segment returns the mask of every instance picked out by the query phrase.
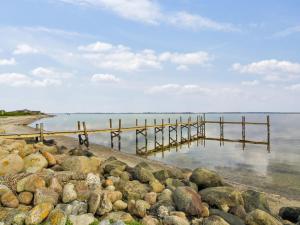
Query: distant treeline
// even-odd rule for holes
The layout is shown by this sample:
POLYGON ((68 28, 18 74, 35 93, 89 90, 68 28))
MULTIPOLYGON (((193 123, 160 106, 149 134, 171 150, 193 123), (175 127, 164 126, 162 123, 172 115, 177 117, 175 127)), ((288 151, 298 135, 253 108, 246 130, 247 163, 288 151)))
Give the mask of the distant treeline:
POLYGON ((8 111, 8 112, 4 110, 0 110, 0 117, 3 116, 17 116, 32 115, 39 115, 43 114, 42 112, 38 111, 33 111, 25 109, 26 110, 24 110, 8 111))

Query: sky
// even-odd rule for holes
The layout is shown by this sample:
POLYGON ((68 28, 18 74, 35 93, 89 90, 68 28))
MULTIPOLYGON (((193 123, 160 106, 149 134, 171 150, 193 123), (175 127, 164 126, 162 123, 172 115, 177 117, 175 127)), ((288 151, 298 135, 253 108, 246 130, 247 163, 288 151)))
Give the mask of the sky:
POLYGON ((259 112, 300 112, 300 0, 253 0, 249 1, 229 0, 38 0, 3 0, 0 4, 0 109, 11 110, 27 108, 47 112, 201 112, 215 111, 228 112, 236 111, 259 112))

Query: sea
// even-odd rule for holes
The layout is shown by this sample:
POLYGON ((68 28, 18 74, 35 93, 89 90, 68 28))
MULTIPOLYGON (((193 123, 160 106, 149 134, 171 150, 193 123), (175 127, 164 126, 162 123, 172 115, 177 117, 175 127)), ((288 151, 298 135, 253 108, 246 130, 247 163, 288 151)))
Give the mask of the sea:
MULTIPOLYGON (((184 168, 193 169, 199 167, 203 167, 215 170, 229 181, 236 183, 247 185, 256 189, 282 195, 291 198, 300 200, 300 114, 291 113, 206 113, 205 117, 207 121, 219 121, 221 116, 226 121, 241 122, 244 115, 247 122, 265 122, 268 114, 270 117, 270 148, 263 144, 244 144, 237 142, 224 142, 224 144, 217 140, 197 140, 172 148, 163 150, 150 155, 140 157, 145 157, 184 168)), ((192 121, 196 121, 197 116, 205 116, 201 113, 140 113, 136 114, 132 113, 66 113, 62 114, 54 114, 54 117, 45 118, 30 125, 34 127, 36 123, 43 123, 45 130, 50 131, 77 130, 77 121, 85 121, 87 129, 102 129, 109 128, 109 119, 112 119, 113 128, 117 128, 119 119, 121 119, 122 127, 130 127, 135 126, 137 118, 139 125, 143 125, 146 118, 148 125, 154 124, 154 118, 158 124, 162 122, 167 123, 170 118, 172 124, 181 117, 183 122, 187 122, 190 116, 192 121)), ((267 126, 263 125, 246 125, 245 134, 247 140, 259 141, 263 142, 267 141, 267 126)), ((136 135, 135 131, 121 133, 121 151, 131 154, 136 154, 136 135)), ((224 124, 224 138, 228 139, 237 140, 242 139, 242 128, 241 124, 224 124)), ((89 135, 90 142, 111 147, 110 133, 97 134, 89 135)), ((206 124, 206 137, 220 138, 220 124, 206 124)), ((152 128, 148 130, 148 149, 154 149, 154 132, 152 128)), ((164 137, 164 141, 167 146, 169 138, 168 129, 165 127, 164 137)), ((143 146, 144 140, 141 135, 138 139, 139 146, 143 146)), ((186 132, 185 128, 182 135, 186 137, 186 132)), ((197 130, 192 129, 192 136, 197 130)), ((161 134, 156 140, 161 141, 161 134)), ((180 133, 178 130, 178 137, 180 140, 180 133)), ((116 142, 114 147, 118 147, 116 142)))

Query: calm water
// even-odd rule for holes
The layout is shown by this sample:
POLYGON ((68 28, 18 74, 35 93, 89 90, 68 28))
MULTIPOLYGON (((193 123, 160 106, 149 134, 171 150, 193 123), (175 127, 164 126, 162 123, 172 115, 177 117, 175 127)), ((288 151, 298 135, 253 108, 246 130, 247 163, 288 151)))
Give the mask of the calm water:
MULTIPOLYGON (((258 145, 246 144, 244 151, 241 143, 231 143, 225 142, 225 145, 220 147, 219 141, 206 141, 205 146, 198 142, 191 143, 191 146, 183 145, 177 149, 173 149, 147 157, 178 166, 188 168, 205 167, 213 169, 232 181, 254 186, 266 191, 277 193, 294 198, 300 199, 300 114, 270 114, 271 126, 271 152, 268 153, 266 145, 258 145)), ((44 119, 38 122, 43 122, 46 130, 74 130, 77 126, 77 121, 86 121, 87 129, 102 128, 108 128, 108 119, 113 118, 113 127, 117 127, 118 119, 122 119, 122 127, 135 126, 135 119, 138 118, 141 124, 146 117, 150 125, 155 117, 159 121, 164 118, 166 122, 169 116, 173 122, 181 116, 185 122, 189 116, 195 119, 197 115, 177 114, 73 114, 69 115, 59 114, 56 117, 44 119)), ((246 139, 261 141, 265 141, 267 137, 266 126, 252 126, 250 125, 246 127, 246 139)), ((122 150, 135 155, 135 132, 122 133, 122 150)), ((241 125, 224 125, 224 138, 241 139, 241 125)), ((224 116, 225 121, 241 121, 241 114, 206 114, 207 120, 218 120, 220 116, 224 116)), ((110 138, 109 134, 98 134, 96 135, 90 135, 90 141, 110 147, 110 138)), ((211 124, 206 126, 206 135, 209 137, 219 137, 219 124, 211 124)), ((246 114, 246 121, 266 122, 266 115, 260 114, 246 114)), ((153 132, 149 131, 149 142, 148 149, 153 149, 153 132)), ((165 144, 168 139, 168 133, 166 128, 165 137, 165 144)))

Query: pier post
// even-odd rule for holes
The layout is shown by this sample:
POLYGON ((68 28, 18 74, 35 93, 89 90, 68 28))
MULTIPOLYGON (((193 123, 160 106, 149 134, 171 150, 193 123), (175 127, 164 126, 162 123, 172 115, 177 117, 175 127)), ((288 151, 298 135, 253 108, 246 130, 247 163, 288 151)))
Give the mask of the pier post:
MULTIPOLYGON (((39 124, 36 124, 36 130, 39 131, 39 124)), ((35 136, 35 141, 38 142, 39 140, 38 135, 36 138, 35 136)))
MULTIPOLYGON (((138 129, 136 128, 135 132, 136 130, 136 154, 138 151, 138 129)), ((138 126, 138 120, 137 118, 135 124, 137 128, 138 126)))
MULTIPOLYGON (((78 137, 79 145, 82 145, 83 143, 83 142, 81 134, 78 134, 78 137)), ((77 121, 77 130, 80 131, 81 129, 81 122, 79 121, 77 121)))
POLYGON ((155 138, 154 143, 155 143, 154 147, 156 150, 157 140, 157 134, 156 123, 156 119, 154 119, 154 140, 155 138))
POLYGON ((220 125, 220 146, 223 145, 224 145, 224 117, 222 117, 224 116, 220 117, 219 121, 220 125))
POLYGON ((44 138, 43 131, 44 131, 43 127, 43 123, 40 123, 40 142, 42 142, 43 144, 44 138))
POLYGON ((270 117, 271 116, 267 115, 267 149, 269 153, 270 151, 270 117))
POLYGON ((175 132, 176 142, 176 147, 178 144, 178 121, 176 118, 175 128, 175 132))
POLYGON ((245 147, 245 143, 246 135, 246 131, 245 128, 246 130, 245 123, 245 116, 242 116, 242 136, 243 148, 244 151, 245 147))
POLYGON ((89 141, 88 134, 85 121, 82 122, 82 123, 84 131, 85 140, 83 142, 86 147, 89 147, 89 141))
POLYGON ((148 143, 147 128, 147 119, 145 119, 145 126, 144 130, 145 144, 145 151, 147 154, 148 147, 148 143))
POLYGON ((110 117, 109 122, 109 126, 111 130, 110 134, 111 138, 111 148, 113 149, 114 148, 113 137, 112 124, 112 120, 110 117))
POLYGON ((121 125, 122 127, 121 123, 121 119, 119 119, 119 123, 118 134, 118 150, 121 151, 121 125))
POLYGON ((183 128, 182 123, 182 118, 180 115, 180 139, 182 143, 183 138, 182 131, 183 128))
POLYGON ((168 125, 169 123, 168 128, 168 135, 169 133, 168 137, 169 141, 169 147, 171 143, 171 131, 172 127, 171 124, 170 126, 171 122, 170 118, 168 118, 168 125))

